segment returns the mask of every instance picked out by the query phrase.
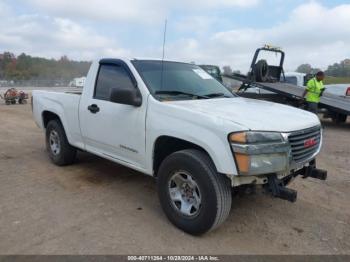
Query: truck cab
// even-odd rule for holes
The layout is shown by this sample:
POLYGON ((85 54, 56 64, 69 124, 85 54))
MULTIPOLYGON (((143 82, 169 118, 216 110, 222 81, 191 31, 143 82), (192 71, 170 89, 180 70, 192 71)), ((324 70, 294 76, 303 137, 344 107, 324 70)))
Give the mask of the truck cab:
POLYGON ((305 87, 307 83, 307 82, 310 78, 307 74, 296 72, 287 72, 283 75, 286 77, 282 78, 284 77, 281 78, 281 82, 283 82, 295 85, 301 87, 305 87))

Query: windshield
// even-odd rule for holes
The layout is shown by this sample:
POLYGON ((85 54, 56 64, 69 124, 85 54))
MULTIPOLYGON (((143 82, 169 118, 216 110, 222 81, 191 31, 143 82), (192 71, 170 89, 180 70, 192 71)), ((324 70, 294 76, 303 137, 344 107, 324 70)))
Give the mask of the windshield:
POLYGON ((203 99, 227 97, 234 97, 234 95, 225 87, 202 69, 196 65, 176 62, 148 60, 133 60, 132 62, 135 67, 145 82, 150 91, 156 98, 161 99, 165 97, 179 100, 192 99, 203 99))

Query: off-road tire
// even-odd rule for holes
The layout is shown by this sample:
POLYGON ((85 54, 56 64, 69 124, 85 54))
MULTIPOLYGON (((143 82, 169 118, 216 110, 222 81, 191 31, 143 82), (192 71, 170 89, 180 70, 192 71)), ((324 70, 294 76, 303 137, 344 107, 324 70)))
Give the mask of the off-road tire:
POLYGON ((46 148, 48 152, 49 156, 53 163, 59 166, 62 166, 71 164, 75 161, 76 157, 77 150, 69 144, 63 127, 60 121, 58 120, 52 120, 47 124, 46 131, 46 148), (55 131, 59 137, 60 151, 58 154, 54 154, 50 146, 50 135, 52 131, 55 131))
POLYGON ((161 205, 167 217, 175 226, 192 235, 199 235, 204 233, 217 227, 225 221, 229 214, 231 208, 232 198, 230 181, 225 175, 217 173, 215 166, 209 156, 204 152, 193 149, 181 150, 170 155, 162 162, 158 172, 157 181, 158 193, 161 205), (191 217, 185 216, 178 211, 174 206, 171 199, 168 187, 169 181, 173 174, 179 170, 189 172, 196 182, 201 192, 201 206, 196 217, 191 217))

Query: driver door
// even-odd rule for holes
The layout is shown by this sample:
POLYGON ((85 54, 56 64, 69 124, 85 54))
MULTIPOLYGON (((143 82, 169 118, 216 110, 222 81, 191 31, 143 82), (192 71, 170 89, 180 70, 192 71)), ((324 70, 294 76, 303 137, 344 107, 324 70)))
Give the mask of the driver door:
POLYGON ((96 80, 93 94, 82 101, 81 110, 81 130, 85 143, 86 149, 91 152, 101 155, 139 167, 143 167, 142 159, 144 159, 145 147, 145 130, 146 102, 139 107, 111 102, 110 99, 110 92, 112 88, 137 88, 136 81, 127 65, 123 62, 109 61, 107 63, 100 62, 99 68, 96 80))

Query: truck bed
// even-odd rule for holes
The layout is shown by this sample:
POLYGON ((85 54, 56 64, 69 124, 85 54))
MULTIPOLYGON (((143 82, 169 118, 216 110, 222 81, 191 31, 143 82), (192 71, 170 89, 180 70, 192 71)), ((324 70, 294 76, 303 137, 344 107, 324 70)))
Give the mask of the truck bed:
POLYGON ((33 102, 33 112, 34 118, 36 122, 39 127, 44 128, 44 124, 42 120, 42 113, 45 111, 49 111, 58 115, 63 116, 61 120, 67 134, 68 140, 76 142, 74 145, 80 147, 82 146, 80 129, 79 120, 79 106, 81 95, 81 91, 56 89, 57 90, 35 90, 32 92, 33 102))
POLYGON ((68 88, 62 87, 58 88, 52 87, 54 88, 50 88, 40 89, 43 91, 53 92, 60 93, 75 94, 80 95, 82 94, 82 90, 81 88, 77 88, 67 87, 68 88))

